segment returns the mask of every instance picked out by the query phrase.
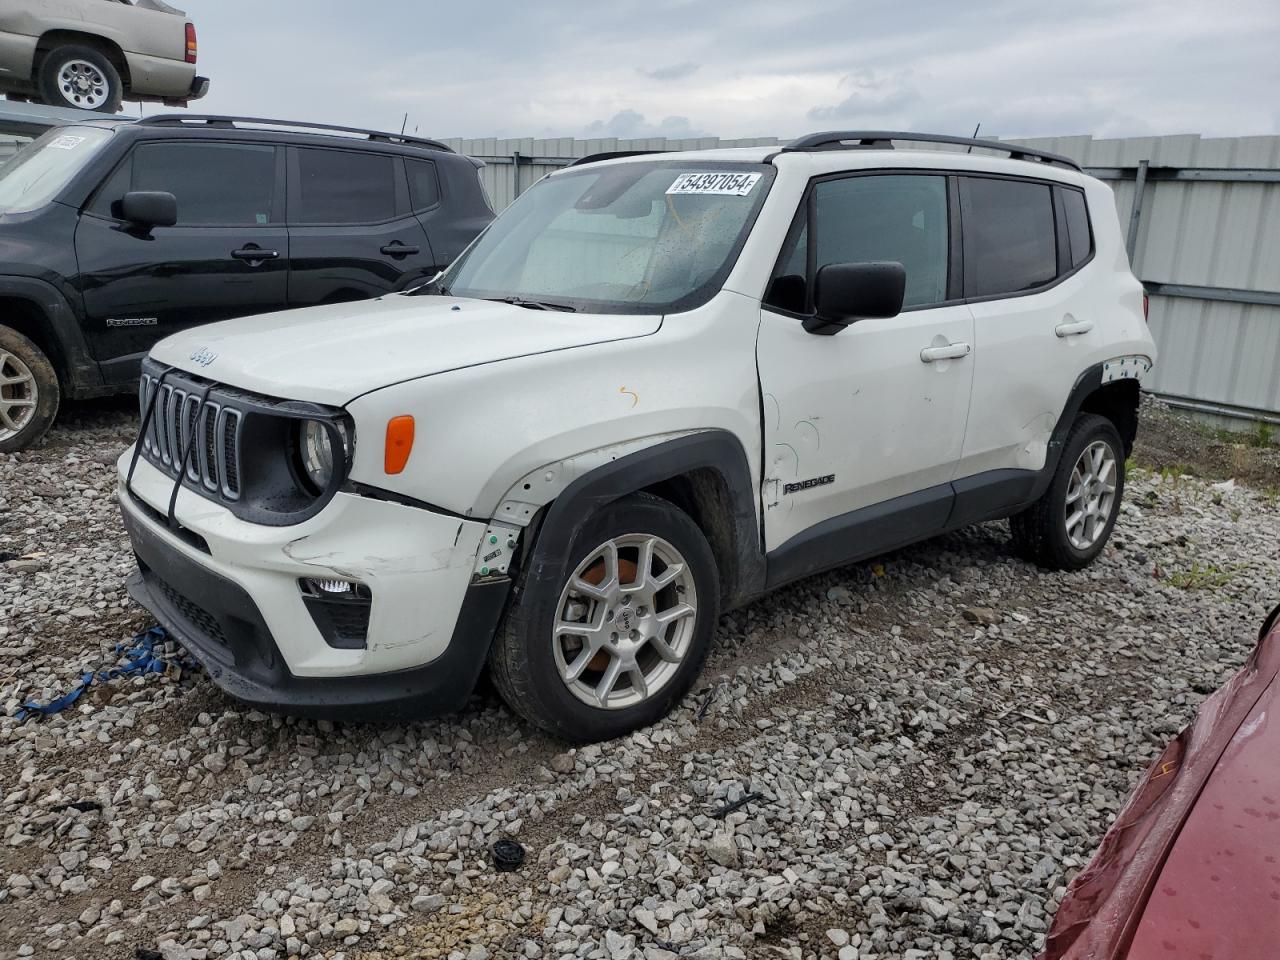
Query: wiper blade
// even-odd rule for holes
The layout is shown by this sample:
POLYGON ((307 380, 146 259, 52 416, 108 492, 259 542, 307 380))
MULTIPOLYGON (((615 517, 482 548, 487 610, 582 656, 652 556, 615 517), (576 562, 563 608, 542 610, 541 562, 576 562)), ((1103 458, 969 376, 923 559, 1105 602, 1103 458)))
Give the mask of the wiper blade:
POLYGON ((492 302, 500 302, 528 309, 561 311, 562 312, 577 312, 577 308, 566 304, 528 299, 517 296, 494 298, 492 302))

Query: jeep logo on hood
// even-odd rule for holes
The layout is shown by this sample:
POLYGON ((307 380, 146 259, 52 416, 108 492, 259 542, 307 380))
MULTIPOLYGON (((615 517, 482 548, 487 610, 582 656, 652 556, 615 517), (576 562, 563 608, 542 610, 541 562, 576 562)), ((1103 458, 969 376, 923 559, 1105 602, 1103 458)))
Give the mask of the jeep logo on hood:
POLYGON ((191 353, 189 359, 203 367, 209 366, 213 361, 217 359, 218 354, 206 347, 200 347, 191 353))

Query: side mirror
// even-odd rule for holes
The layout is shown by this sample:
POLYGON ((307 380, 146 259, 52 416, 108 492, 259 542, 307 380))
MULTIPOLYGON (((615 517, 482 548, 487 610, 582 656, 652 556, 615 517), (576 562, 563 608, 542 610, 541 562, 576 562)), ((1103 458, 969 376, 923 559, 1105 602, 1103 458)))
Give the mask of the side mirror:
POLYGON ((814 292, 816 316, 805 320, 804 325, 808 332, 823 335, 835 334, 858 319, 890 318, 898 315, 902 310, 905 291, 906 273, 901 262, 834 263, 823 266, 817 272, 814 292))
POLYGON ((133 191, 125 194, 120 203, 121 219, 143 228, 175 226, 178 219, 176 198, 172 193, 153 191, 133 191))

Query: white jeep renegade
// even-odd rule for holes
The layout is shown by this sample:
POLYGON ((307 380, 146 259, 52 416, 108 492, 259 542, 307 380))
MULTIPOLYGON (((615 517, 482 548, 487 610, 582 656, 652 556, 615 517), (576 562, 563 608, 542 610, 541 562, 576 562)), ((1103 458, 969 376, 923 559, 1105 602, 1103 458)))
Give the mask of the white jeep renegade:
POLYGON ((788 582, 973 523, 1009 517, 1017 550, 1048 568, 1082 568, 1101 552, 1115 521, 1137 423, 1140 379, 1155 359, 1140 286, 1129 270, 1110 190, 1062 157, 1017 147, 906 134, 841 132, 808 136, 785 147, 591 158, 549 175, 506 210, 448 270, 412 293, 194 328, 158 344, 143 365, 141 440, 119 460, 121 510, 139 561, 130 592, 206 664, 215 682, 242 701, 319 716, 389 718, 458 708, 486 665, 509 705, 528 720, 571 741, 610 738, 658 719, 688 691, 704 661, 720 613, 788 582), (920 139, 983 148, 981 153, 893 148, 920 139))

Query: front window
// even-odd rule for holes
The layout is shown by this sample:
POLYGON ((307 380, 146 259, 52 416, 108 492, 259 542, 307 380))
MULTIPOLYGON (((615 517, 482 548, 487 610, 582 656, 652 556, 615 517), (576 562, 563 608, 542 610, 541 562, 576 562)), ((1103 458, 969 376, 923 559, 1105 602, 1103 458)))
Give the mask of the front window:
POLYGON ((770 165, 715 162, 675 161, 610 164, 554 175, 528 191, 512 204, 432 287, 451 296, 531 302, 556 307, 606 313, 660 313, 690 309, 710 298, 727 277, 774 177, 770 165))
POLYGON ((53 128, 24 148, 0 169, 0 214, 32 212, 47 204, 100 150, 113 134, 111 130, 92 126, 53 128))

